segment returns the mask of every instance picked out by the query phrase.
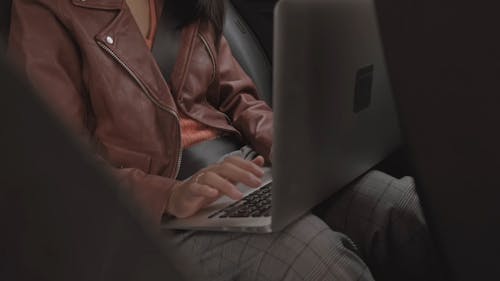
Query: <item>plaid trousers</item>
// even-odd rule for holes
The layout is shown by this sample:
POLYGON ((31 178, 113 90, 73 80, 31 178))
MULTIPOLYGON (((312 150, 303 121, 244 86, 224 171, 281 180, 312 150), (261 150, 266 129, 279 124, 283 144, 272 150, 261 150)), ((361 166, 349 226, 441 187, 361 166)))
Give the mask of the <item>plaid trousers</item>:
POLYGON ((280 232, 265 234, 231 233, 192 231, 177 231, 174 235, 174 240, 181 253, 193 260, 203 275, 203 280, 267 280, 340 280, 391 280, 438 280, 439 266, 414 188, 414 184, 411 178, 396 179, 380 172, 373 171, 327 200, 311 214, 306 215, 280 232))

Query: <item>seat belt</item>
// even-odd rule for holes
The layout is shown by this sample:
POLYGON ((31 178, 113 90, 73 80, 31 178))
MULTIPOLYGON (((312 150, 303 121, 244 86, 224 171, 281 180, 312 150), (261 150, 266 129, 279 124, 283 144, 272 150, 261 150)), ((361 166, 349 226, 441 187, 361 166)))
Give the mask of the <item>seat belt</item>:
POLYGON ((158 23, 153 45, 152 53, 162 73, 165 80, 168 83, 178 56, 180 45, 181 29, 178 28, 179 24, 168 5, 168 1, 166 0, 158 23))

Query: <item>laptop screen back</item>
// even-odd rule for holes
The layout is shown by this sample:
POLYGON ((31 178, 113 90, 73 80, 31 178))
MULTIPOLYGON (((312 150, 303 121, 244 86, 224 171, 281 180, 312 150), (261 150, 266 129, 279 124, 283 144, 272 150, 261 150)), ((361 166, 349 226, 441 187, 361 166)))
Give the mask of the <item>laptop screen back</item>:
POLYGON ((370 169, 398 147, 400 137, 395 108, 387 77, 372 0, 340 1, 304 0, 280 0, 277 5, 275 18, 274 91, 275 133, 273 171, 274 182, 273 193, 273 226, 278 228, 307 211, 370 169))

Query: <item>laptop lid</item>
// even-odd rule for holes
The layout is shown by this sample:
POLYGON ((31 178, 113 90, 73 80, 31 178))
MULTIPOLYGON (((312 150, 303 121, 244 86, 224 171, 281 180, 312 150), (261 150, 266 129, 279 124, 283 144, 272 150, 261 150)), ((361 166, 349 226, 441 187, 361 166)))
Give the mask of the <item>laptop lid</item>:
POLYGON ((141 215, 134 209, 125 195, 120 193, 116 183, 94 165, 92 158, 82 146, 78 145, 30 89, 26 82, 13 74, 0 57, 0 81, 3 105, 0 111, 0 149, 1 153, 0 176, 0 250, 2 258, 0 265, 0 280, 189 280, 184 278, 187 266, 168 243, 167 238, 152 230, 151 226, 143 222, 141 215))
POLYGON ((274 78, 274 106, 275 130, 273 172, 273 208, 272 217, 273 229, 279 229, 298 217, 370 169, 398 147, 400 142, 400 135, 394 103, 388 82, 372 0, 339 1, 307 0, 280 0, 275 11, 274 78))
POLYGON ((499 4, 493 1, 467 2, 445 0, 441 1, 377 0, 378 15, 392 84, 399 108, 403 130, 408 145, 415 171, 417 186, 427 219, 447 264, 449 276, 452 280, 489 280, 500 275, 498 263, 500 259, 500 185, 497 174, 500 166, 500 115, 497 110, 500 103, 500 41, 496 36, 500 22, 498 15, 499 4))

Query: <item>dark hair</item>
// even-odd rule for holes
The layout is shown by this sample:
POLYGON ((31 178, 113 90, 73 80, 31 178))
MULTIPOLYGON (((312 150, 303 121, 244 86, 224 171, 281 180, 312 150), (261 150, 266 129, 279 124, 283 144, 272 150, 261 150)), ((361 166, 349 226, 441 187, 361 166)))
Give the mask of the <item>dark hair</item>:
POLYGON ((224 0, 170 0, 174 9, 175 14, 179 17, 181 25, 180 27, 187 25, 198 19, 208 20, 208 21, 212 22, 218 37, 222 34, 224 22, 225 8, 224 0))

